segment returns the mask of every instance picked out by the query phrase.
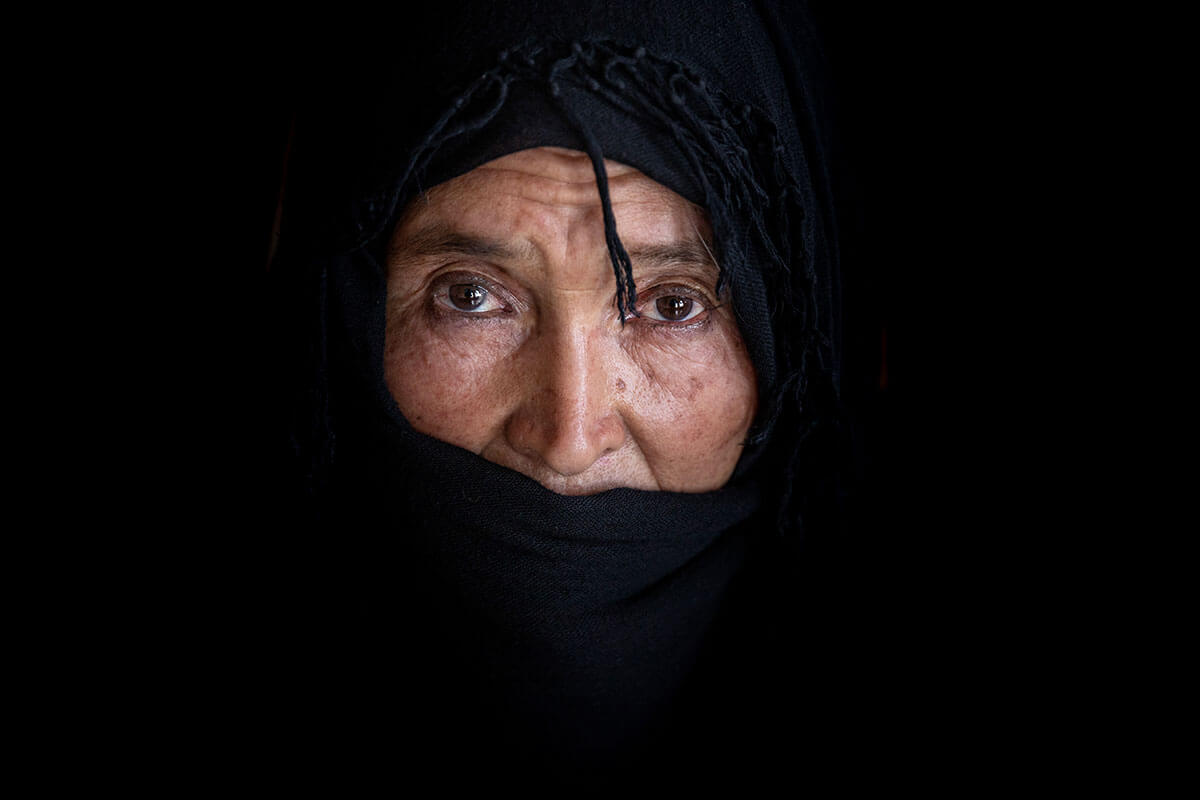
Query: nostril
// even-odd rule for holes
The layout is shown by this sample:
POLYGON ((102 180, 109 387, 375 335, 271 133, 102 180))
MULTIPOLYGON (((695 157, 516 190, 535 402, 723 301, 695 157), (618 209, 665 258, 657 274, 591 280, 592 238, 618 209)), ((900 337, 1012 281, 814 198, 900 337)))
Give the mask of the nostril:
POLYGON ((606 455, 619 449, 625 442, 624 424, 616 413, 604 406, 571 401, 564 396, 542 391, 537 398, 518 409, 507 421, 505 434, 511 447, 536 465, 564 476, 572 476, 585 472, 606 455))

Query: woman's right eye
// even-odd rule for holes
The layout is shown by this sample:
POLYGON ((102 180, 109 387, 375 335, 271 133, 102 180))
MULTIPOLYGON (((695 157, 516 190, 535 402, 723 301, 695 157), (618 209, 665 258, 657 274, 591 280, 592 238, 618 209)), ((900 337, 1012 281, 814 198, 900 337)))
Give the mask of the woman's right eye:
POLYGON ((481 285, 470 283, 451 284, 447 289, 443 297, 439 297, 443 305, 458 311, 475 314, 503 310, 505 306, 488 289, 481 285))

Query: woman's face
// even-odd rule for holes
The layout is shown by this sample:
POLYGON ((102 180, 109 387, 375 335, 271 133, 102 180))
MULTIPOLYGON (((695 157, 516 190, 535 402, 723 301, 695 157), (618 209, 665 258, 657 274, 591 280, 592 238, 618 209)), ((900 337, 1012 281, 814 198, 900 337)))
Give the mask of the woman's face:
POLYGON ((619 235, 631 257, 638 298, 637 315, 621 323, 594 172, 586 154, 558 148, 537 148, 505 156, 438 186, 412 203, 394 230, 388 262, 385 377, 399 408, 415 429, 524 474, 559 494, 591 494, 618 487, 698 493, 722 487, 733 471, 757 406, 755 375, 729 305, 716 295, 717 269, 710 255, 708 225, 700 208, 630 167, 607 161, 610 197, 619 235))

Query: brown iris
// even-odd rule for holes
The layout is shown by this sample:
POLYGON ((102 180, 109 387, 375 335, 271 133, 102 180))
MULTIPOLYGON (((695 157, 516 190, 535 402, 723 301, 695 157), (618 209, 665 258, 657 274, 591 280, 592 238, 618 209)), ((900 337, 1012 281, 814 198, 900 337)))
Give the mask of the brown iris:
POLYGON ((689 298, 673 295, 659 298, 656 302, 656 309, 664 319, 672 321, 684 320, 691 312, 695 302, 689 298))
POLYGON ((483 287, 473 284, 458 284, 450 287, 448 293, 449 298, 456 307, 463 310, 472 310, 477 308, 484 302, 488 293, 483 287))

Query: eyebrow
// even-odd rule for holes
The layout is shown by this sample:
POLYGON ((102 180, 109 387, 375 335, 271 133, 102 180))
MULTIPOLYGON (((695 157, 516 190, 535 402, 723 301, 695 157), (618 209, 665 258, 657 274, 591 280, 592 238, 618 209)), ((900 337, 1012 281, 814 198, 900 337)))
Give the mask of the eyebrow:
POLYGON ((503 241, 464 233, 444 223, 436 223, 422 228, 391 245, 388 251, 389 258, 402 254, 407 258, 419 258, 447 254, 455 254, 479 258, 490 258, 513 260, 528 256, 533 248, 532 243, 525 243, 521 246, 514 246, 503 241))
POLYGON ((699 240, 688 239, 668 244, 636 247, 627 250, 635 268, 640 267, 660 269, 674 267, 697 267, 716 270, 717 266, 709 249, 699 240))

